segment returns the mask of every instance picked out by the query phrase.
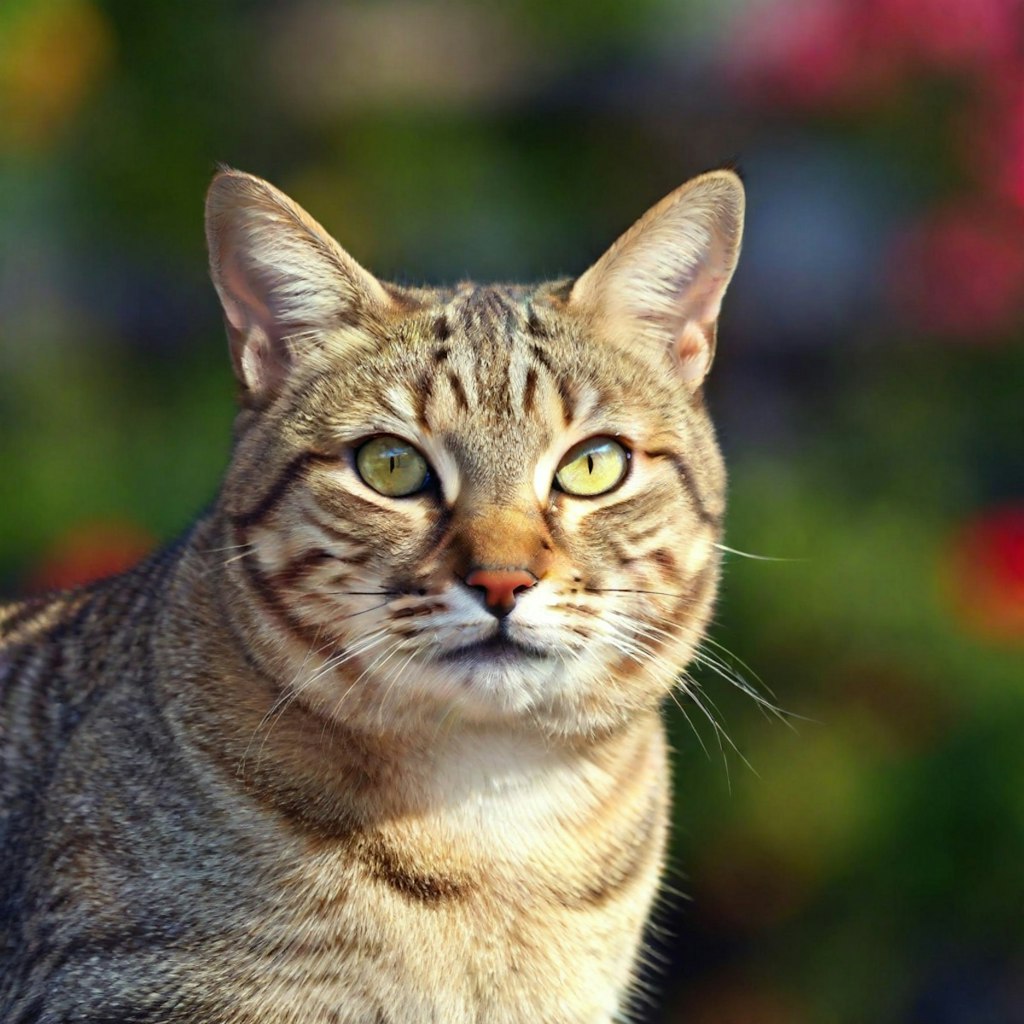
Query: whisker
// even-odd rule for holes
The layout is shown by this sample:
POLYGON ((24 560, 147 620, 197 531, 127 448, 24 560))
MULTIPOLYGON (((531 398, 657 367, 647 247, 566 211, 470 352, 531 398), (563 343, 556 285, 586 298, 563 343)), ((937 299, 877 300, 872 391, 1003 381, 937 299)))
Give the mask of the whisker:
POLYGON ((711 755, 700 733, 697 729, 673 688, 670 692, 670 697, 677 708, 681 713, 689 726, 708 760, 710 761, 711 755))
POLYGON ((713 546, 722 551, 727 553, 741 556, 753 560, 771 562, 804 562, 808 559, 802 558, 767 556, 750 553, 715 542, 713 546))
MULTIPOLYGON (((719 720, 721 712, 695 679, 688 673, 679 674, 677 667, 649 647, 648 643, 659 638, 674 639, 680 630, 699 634, 698 646, 693 655, 695 663, 709 668, 726 681, 754 699, 765 710, 769 710, 785 721, 783 713, 764 697, 730 665, 721 661, 711 653, 700 648, 701 631, 680 623, 675 623, 664 616, 658 616, 659 620, 675 629, 674 633, 643 619, 632 619, 619 611, 605 618, 614 631, 607 641, 619 651, 641 662, 658 666, 674 676, 679 676, 683 690, 712 726, 720 749, 730 786, 731 782, 726 747, 731 748, 749 769, 755 771, 719 720)), ((673 691, 671 695, 703 749, 709 757, 707 747, 694 724, 673 691)))
MULTIPOLYGON (((339 667, 347 661, 365 652, 385 639, 388 631, 385 626, 368 636, 359 639, 354 646, 348 647, 326 659, 323 665, 299 685, 295 687, 295 678, 286 688, 255 729, 239 765, 239 771, 244 770, 244 765, 253 741, 262 729, 267 726, 257 757, 257 763, 261 758, 267 741, 276 721, 280 719, 290 704, 298 698, 301 693, 309 688, 325 675, 339 667)), ((307 654, 295 677, 299 675, 312 653, 312 648, 307 654)), ((330 642, 319 649, 317 653, 329 646, 330 642)))
MULTIPOLYGON (((314 652, 314 648, 320 636, 320 627, 318 627, 311 642, 304 658, 289 684, 283 688, 282 693, 272 705, 255 728, 239 761, 237 770, 238 774, 243 773, 250 748, 255 737, 274 714, 277 709, 288 702, 288 695, 300 675, 314 652)), ((323 650, 330 645, 330 640, 328 643, 317 649, 315 653, 319 654, 323 650)))
POLYGON ((244 558, 256 553, 256 548, 252 546, 226 559, 221 563, 222 567, 229 565, 244 558))
POLYGON ((716 734, 726 770, 728 783, 731 791, 731 780, 729 774, 729 767, 723 740, 736 754, 750 771, 756 776, 757 772, 722 725, 714 716, 703 701, 707 701, 717 712, 717 708, 697 682, 687 675, 686 678, 693 686, 687 686, 684 691, 690 698, 711 724, 716 734))
MULTIPOLYGON (((402 638, 396 638, 391 645, 383 651, 377 652, 371 661, 349 685, 334 705, 328 717, 333 729, 337 728, 339 720, 339 713, 344 703, 351 694, 356 691, 360 683, 368 674, 372 672, 402 644, 402 638)), ((385 630, 386 635, 381 638, 382 642, 387 639, 391 639, 392 635, 389 631, 385 630)), ((325 720, 321 733, 321 738, 326 730, 327 721, 325 720)), ((363 653, 370 648, 364 648, 363 653)))

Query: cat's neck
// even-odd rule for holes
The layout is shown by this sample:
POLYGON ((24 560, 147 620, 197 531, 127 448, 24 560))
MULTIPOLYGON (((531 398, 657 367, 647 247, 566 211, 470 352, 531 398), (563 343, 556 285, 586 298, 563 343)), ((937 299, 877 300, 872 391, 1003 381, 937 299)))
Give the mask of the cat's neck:
POLYGON ((216 524, 200 521, 172 576, 164 620, 175 625, 166 635, 158 621, 155 639, 158 659, 163 663, 163 709, 183 738, 220 767, 219 777, 229 785, 241 785, 264 804, 294 818, 298 826, 329 834, 383 820, 440 816, 454 829, 480 830, 488 820, 507 821, 511 809, 522 823, 549 821, 568 808, 579 809, 604 799, 618 778, 655 756, 660 737, 658 711, 642 715, 627 726, 599 735, 562 739, 541 733, 526 722, 482 725, 448 718, 425 717, 420 729, 366 731, 323 717, 289 696, 290 677, 252 647, 245 632, 236 627, 204 552, 215 547, 216 524))

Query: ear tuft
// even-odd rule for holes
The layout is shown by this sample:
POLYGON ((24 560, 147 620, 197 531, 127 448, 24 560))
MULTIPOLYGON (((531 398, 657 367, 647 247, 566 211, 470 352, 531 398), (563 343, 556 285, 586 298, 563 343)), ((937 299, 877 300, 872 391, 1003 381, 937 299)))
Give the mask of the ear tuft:
POLYGON ((723 297, 739 258, 744 208, 744 189, 737 174, 722 169, 699 176, 668 195, 631 227, 573 286, 569 301, 590 313, 598 329, 614 343, 632 346, 640 345, 658 355, 669 355, 686 385, 696 391, 710 367, 714 352, 716 326, 723 297))
POLYGON ((258 177, 223 168, 212 181, 206 200, 206 230, 212 278, 224 311, 234 368, 250 404, 264 404, 280 389, 299 353, 297 346, 314 343, 317 335, 349 323, 370 308, 385 308, 391 301, 381 284, 350 257, 315 220, 284 194, 258 177))

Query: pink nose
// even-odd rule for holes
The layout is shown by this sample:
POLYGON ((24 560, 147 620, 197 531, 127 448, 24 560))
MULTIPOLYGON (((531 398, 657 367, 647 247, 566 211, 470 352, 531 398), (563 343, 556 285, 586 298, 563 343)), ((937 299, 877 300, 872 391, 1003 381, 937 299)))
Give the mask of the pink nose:
POLYGON ((500 618, 508 614, 515 605, 516 594, 532 587, 538 582, 536 577, 525 569, 475 569, 465 577, 466 586, 484 591, 486 606, 490 612, 500 618))

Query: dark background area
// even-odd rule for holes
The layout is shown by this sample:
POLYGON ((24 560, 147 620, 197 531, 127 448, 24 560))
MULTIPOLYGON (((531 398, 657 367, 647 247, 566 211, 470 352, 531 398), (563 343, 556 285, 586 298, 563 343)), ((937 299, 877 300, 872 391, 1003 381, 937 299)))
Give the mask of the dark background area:
POLYGON ((745 252, 724 312, 709 398, 732 471, 728 545, 773 561, 729 555, 712 648, 731 669, 695 668, 700 688, 671 713, 678 778, 672 886, 657 950, 664 959, 647 1020, 693 1024, 1003 1024, 1024 1020, 1024 22, 1019 0, 823 0, 458 3, 439 0, 189 4, 157 0, 6 0, 0 7, 0 593, 10 596, 115 570, 181 530, 214 493, 227 456, 234 393, 218 305, 205 273, 202 196, 218 160, 263 175, 293 195, 375 273, 407 282, 541 278, 579 272, 651 204, 695 172, 737 164, 750 190, 745 252), (726 677, 744 676, 787 713, 773 717, 726 677))

